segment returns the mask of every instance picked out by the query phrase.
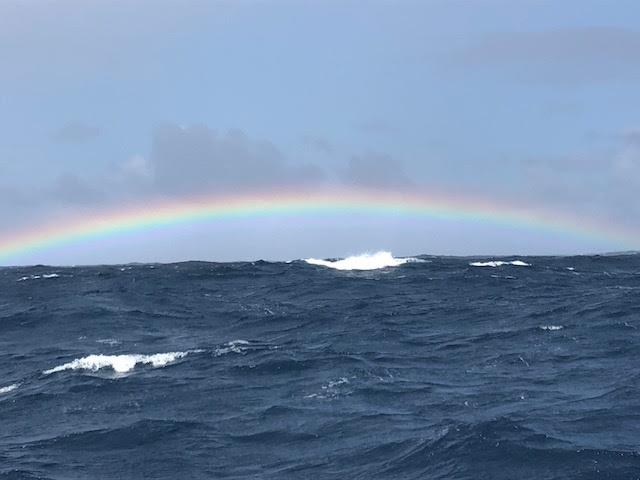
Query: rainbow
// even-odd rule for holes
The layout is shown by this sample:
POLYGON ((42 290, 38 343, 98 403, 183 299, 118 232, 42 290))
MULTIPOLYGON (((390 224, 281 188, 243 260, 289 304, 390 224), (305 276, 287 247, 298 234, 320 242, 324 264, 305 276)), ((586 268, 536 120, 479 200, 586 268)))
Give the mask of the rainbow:
POLYGON ((237 195, 230 194, 158 201, 152 204, 132 206, 124 209, 101 211, 62 223, 39 226, 29 230, 19 231, 0 238, 0 259, 3 263, 20 256, 77 242, 87 242, 121 234, 180 224, 248 217, 331 214, 364 214, 423 217, 454 221, 477 222, 535 230, 606 242, 612 246, 629 249, 640 247, 640 232, 628 229, 606 222, 514 204, 504 204, 484 198, 429 192, 398 192, 362 189, 323 191, 288 191, 266 192, 237 195))

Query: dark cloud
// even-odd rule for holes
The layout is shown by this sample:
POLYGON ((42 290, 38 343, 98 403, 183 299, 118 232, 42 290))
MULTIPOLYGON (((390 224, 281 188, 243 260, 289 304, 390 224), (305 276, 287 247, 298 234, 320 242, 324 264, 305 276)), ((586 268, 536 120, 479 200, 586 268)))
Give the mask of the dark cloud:
POLYGON ((100 135, 101 131, 98 127, 93 126, 78 122, 71 122, 59 129, 54 135, 54 139, 59 142, 68 143, 82 143, 96 138, 100 135))
POLYGON ((448 64, 452 65, 470 67, 474 69, 489 69, 494 72, 508 74, 520 81, 547 81, 565 83, 592 83, 611 81, 631 81, 640 79, 640 31, 619 28, 594 27, 590 28, 561 29, 529 32, 518 32, 498 33, 486 36, 473 45, 453 55, 448 64))
POLYGON ((197 191, 240 189, 286 185, 303 185, 316 184, 324 178, 323 171, 314 165, 289 163, 281 151, 270 142, 252 139, 238 129, 221 134, 205 126, 182 127, 174 125, 166 125, 155 129, 149 164, 157 190, 168 193, 181 193, 197 191))
POLYGON ((389 155, 378 153, 368 153, 351 157, 343 176, 343 180, 347 183, 369 187, 390 187, 406 186, 412 183, 405 174, 401 163, 389 155))

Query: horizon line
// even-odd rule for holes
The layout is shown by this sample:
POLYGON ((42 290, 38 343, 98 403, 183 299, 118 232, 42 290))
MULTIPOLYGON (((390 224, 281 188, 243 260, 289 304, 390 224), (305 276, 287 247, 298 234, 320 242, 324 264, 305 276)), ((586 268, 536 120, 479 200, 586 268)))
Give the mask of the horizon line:
MULTIPOLYGON (((304 262, 307 258, 285 259, 272 259, 259 258, 243 260, 211 260, 197 259, 166 261, 147 261, 141 262, 135 261, 108 263, 51 264, 44 263, 26 264, 12 264, 0 265, 0 269, 27 268, 41 267, 58 268, 107 267, 139 265, 170 265, 188 263, 212 263, 219 264, 242 263, 255 263, 259 262, 272 263, 283 263, 304 262)), ((522 258, 561 258, 584 257, 608 257, 640 255, 640 250, 624 250, 620 251, 609 251, 582 253, 554 254, 520 254, 516 253, 500 254, 432 254, 426 253, 394 256, 394 258, 414 258, 427 257, 461 259, 503 259, 515 257, 522 258)), ((336 256, 322 257, 323 260, 339 260, 361 256, 367 254, 382 252, 387 250, 372 250, 361 253, 345 256, 336 256)))

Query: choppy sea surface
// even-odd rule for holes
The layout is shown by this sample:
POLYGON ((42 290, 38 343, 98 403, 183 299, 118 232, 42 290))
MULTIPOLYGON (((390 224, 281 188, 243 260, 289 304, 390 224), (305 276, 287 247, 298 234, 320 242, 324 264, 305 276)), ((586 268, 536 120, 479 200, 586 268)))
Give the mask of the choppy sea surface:
POLYGON ((337 261, 316 260, 283 262, 144 264, 63 268, 45 266, 0 268, 0 479, 543 479, 640 479, 640 255, 555 257, 459 258, 423 256, 404 260, 381 254, 337 261))

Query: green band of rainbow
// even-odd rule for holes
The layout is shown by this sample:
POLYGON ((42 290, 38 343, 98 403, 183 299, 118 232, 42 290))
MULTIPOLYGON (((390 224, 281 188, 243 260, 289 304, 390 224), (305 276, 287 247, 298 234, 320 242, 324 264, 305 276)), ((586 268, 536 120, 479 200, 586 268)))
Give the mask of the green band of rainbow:
POLYGON ((9 261, 14 257, 67 244, 153 228, 185 223, 220 220, 234 218, 287 215, 342 214, 376 214, 425 217, 456 221, 487 222, 493 224, 532 229, 606 242, 620 248, 631 249, 640 247, 640 232, 577 216, 519 206, 500 204, 483 198, 419 192, 399 192, 359 189, 303 192, 284 191, 241 195, 215 195, 184 200, 174 200, 110 211, 102 211, 67 223, 37 227, 0 238, 0 261, 9 261))

